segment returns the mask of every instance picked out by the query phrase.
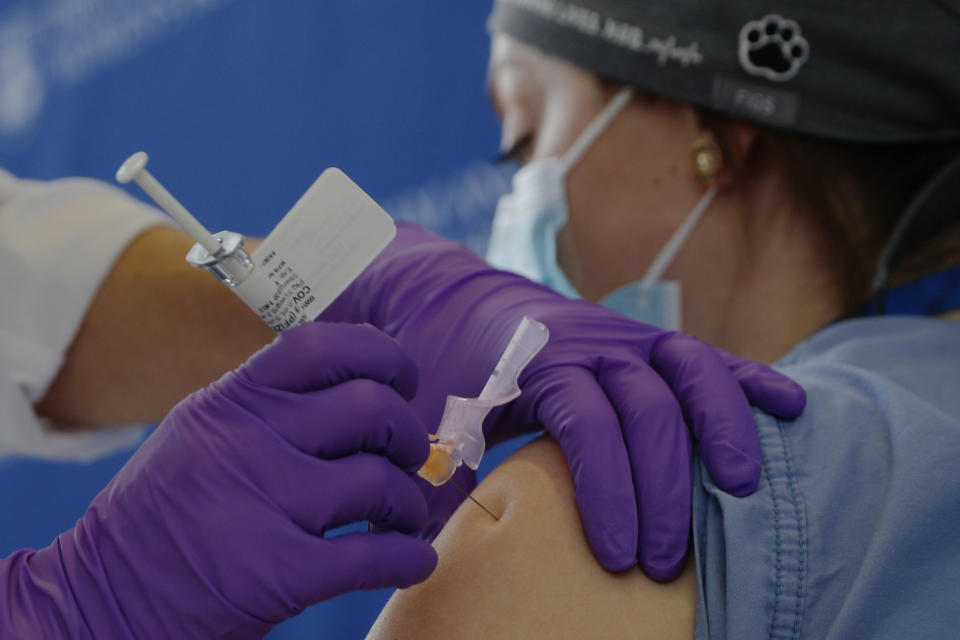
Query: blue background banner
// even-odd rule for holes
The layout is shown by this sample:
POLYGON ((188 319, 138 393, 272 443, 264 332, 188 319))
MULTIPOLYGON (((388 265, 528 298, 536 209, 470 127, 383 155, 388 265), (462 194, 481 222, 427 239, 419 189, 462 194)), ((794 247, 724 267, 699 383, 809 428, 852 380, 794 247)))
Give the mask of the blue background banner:
MULTIPOLYGON (((325 168, 338 165, 397 218, 411 219, 482 251, 497 197, 508 187, 509 169, 490 165, 499 141, 498 125, 485 97, 488 2, 394 3, 366 0, 19 0, 0 2, 0 165, 21 177, 42 178, 82 175, 112 182, 115 169, 132 151, 147 150, 152 171, 207 227, 265 235, 325 168)), ((129 450, 91 464, 59 464, 16 458, 0 459, 0 556, 22 547, 44 546, 73 522, 129 455, 129 450)), ((320 605, 273 631, 270 638, 358 638, 364 635, 390 592, 355 593, 320 605)))

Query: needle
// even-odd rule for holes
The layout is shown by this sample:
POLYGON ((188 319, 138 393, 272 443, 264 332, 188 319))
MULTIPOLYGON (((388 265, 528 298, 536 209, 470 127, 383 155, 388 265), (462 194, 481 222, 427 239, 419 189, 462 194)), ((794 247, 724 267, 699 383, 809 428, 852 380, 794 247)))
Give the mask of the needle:
POLYGON ((496 516, 488 509, 478 501, 469 493, 464 490, 461 486, 451 479, 450 481, 464 496, 468 498, 492 517, 495 521, 499 521, 499 518, 496 516))

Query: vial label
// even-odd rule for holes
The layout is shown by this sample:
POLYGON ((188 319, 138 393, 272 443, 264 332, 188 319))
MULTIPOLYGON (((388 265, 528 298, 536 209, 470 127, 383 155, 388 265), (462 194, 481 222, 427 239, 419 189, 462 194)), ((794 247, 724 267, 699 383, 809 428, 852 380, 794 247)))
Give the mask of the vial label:
POLYGON ((237 288, 237 292, 266 323, 279 332, 315 319, 373 260, 394 237, 396 230, 393 220, 376 202, 339 169, 331 168, 324 171, 251 256, 257 267, 249 278, 237 288))

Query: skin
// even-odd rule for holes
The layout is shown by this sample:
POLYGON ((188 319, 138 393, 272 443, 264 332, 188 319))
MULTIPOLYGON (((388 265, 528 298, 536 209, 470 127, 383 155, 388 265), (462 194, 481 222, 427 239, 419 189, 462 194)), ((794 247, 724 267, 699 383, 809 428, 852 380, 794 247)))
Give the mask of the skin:
POLYGON ((179 400, 245 361, 254 352, 274 339, 275 334, 229 290, 204 270, 188 266, 183 257, 195 241, 184 233, 166 226, 151 229, 137 237, 119 258, 96 295, 66 355, 65 362, 43 399, 36 406, 37 413, 65 426, 98 427, 137 423, 159 422, 179 400))
POLYGON ((454 636, 462 640, 496 638, 552 639, 619 638, 667 640, 692 637, 695 606, 695 572, 691 563, 676 582, 666 585, 653 582, 637 568, 613 575, 600 567, 591 554, 573 500, 573 487, 562 452, 553 440, 545 436, 519 450, 496 469, 474 492, 476 498, 500 517, 497 522, 470 501, 463 503, 434 543, 440 559, 437 569, 424 584, 396 592, 367 636, 368 640, 446 637, 454 636))
MULTIPOLYGON (((696 588, 691 565, 674 584, 655 584, 635 568, 615 575, 602 570, 590 553, 575 506, 568 468, 552 441, 539 441, 521 450, 476 489, 476 498, 502 516, 497 523, 471 503, 465 501, 436 542, 440 560, 436 573, 421 586, 396 593, 369 634, 371 639, 432 637, 431 632, 470 638, 692 637, 696 588)), ((759 145, 751 128, 737 126, 727 160, 746 178, 737 186, 729 169, 721 175, 719 194, 665 275, 683 284, 684 330, 736 354, 771 363, 837 315, 842 307, 837 274, 830 273, 822 253, 823 239, 806 211, 783 195, 789 192, 777 159, 759 145)), ((569 217, 557 240, 559 264, 586 299, 599 300, 623 284, 640 279, 653 259, 702 196, 704 189, 691 168, 688 150, 697 138, 709 136, 693 106, 639 94, 605 131, 566 177, 569 217)), ((546 55, 499 34, 492 41, 489 76, 490 95, 503 123, 503 147, 524 162, 562 154, 617 91, 586 71, 546 55)))

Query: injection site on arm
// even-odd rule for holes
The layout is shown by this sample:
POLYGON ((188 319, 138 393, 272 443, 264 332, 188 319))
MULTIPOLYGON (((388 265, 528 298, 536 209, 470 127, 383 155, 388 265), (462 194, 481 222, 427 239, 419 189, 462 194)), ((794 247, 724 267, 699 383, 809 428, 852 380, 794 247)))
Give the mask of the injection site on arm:
POLYGON ((391 640, 399 638, 427 638, 452 633, 459 639, 501 638, 548 639, 617 638, 676 640, 693 638, 696 580, 694 563, 688 563, 678 580, 668 584, 655 583, 636 568, 617 573, 608 572, 596 562, 587 543, 582 521, 574 500, 574 488, 565 457, 553 439, 545 435, 518 450, 492 471, 473 493, 501 517, 495 522, 470 505, 457 509, 433 544, 440 558, 435 572, 424 583, 395 592, 367 636, 368 640, 391 640))

